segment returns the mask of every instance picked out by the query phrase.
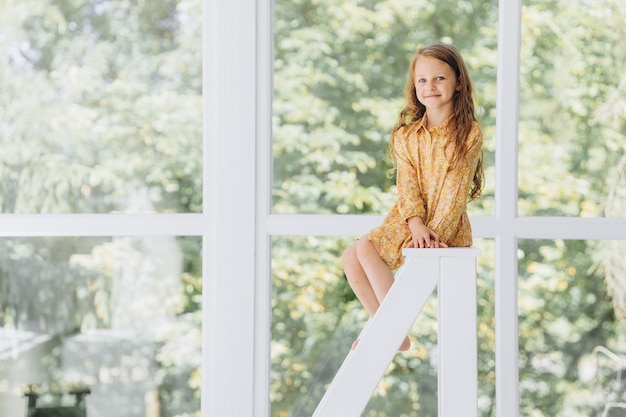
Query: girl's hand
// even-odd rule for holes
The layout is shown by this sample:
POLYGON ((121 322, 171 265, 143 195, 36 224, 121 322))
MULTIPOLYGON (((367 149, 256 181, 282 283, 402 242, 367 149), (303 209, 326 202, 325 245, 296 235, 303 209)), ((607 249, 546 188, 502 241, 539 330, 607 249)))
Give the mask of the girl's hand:
POLYGON ((408 226, 411 231, 412 239, 407 248, 445 248, 449 247, 445 243, 440 241, 439 236, 433 231, 425 225, 420 217, 416 216, 408 219, 408 226))

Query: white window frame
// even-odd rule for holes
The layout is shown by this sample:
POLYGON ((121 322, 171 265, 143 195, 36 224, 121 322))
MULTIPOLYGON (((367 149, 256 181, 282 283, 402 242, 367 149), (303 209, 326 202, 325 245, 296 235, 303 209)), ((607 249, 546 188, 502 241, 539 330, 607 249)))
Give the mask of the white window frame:
MULTIPOLYGON (((268 417, 270 412, 269 393, 271 302, 270 281, 270 238, 274 235, 359 235, 380 222, 381 216, 318 215, 274 215, 270 213, 271 169, 272 43, 272 3, 268 0, 203 0, 204 25, 203 48, 203 145, 204 212, 197 214, 130 214, 0 215, 0 237, 36 236, 201 236, 203 240, 203 364, 202 417, 268 417)), ((500 0, 499 7, 495 216, 471 218, 476 237, 495 239, 495 264, 496 404, 498 417, 519 417, 517 306, 517 238, 553 239, 626 239, 626 218, 517 217, 517 157, 521 0, 500 0)))

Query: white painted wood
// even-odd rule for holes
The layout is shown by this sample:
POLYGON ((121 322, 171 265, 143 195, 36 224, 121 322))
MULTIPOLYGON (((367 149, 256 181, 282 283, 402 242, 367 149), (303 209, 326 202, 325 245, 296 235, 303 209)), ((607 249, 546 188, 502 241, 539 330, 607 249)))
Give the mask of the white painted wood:
POLYGON ((440 286, 439 304, 450 304, 441 309, 440 334, 445 339, 440 341, 439 373, 440 417, 476 416, 477 383, 475 276, 475 259, 479 252, 476 248, 451 248, 447 249, 408 249, 404 251, 406 258, 405 265, 396 273, 396 280, 376 314, 368 322, 360 334, 358 347, 349 353, 312 417, 360 417, 373 392, 415 320, 438 283, 443 282, 440 286), (445 343, 458 345, 442 347, 445 343), (457 309, 452 303, 460 303, 457 309))
POLYGON ((270 390, 269 391, 271 363, 270 357, 271 335, 271 237, 266 228, 266 220, 271 212, 272 180, 272 113, 273 91, 273 2, 260 0, 257 4, 257 63, 256 69, 257 85, 256 108, 257 113, 256 124, 256 217, 255 288, 255 310, 254 321, 255 325, 254 344, 254 381, 253 416, 263 417, 271 415, 270 390))
MULTIPOLYGON (((508 214, 501 212, 499 217, 491 216, 470 216, 474 238, 489 238, 493 239, 502 234, 511 234, 521 238, 554 239, 626 239, 626 218, 608 218, 604 217, 592 218, 568 217, 510 217, 517 203, 500 202, 500 206, 508 206, 507 210, 508 214)), ((381 223, 384 215, 325 215, 303 214, 283 215, 271 214, 264 221, 268 234, 279 236, 359 236, 381 223)))
POLYGON ((0 236, 29 236, 33 237, 54 236, 202 236, 207 225, 205 215, 196 213, 158 214, 154 213, 136 214, 120 214, 8 214, 0 215, 0 236))
MULTIPOLYGON (((603 217, 591 218, 569 217, 519 217, 512 219, 506 218, 503 214, 502 217, 470 217, 474 237, 485 238, 493 238, 505 234, 514 235, 519 238, 540 239, 569 239, 578 240, 613 239, 626 239, 626 218, 609 218, 603 217)), ((502 202, 501 204, 511 204, 502 202)))
MULTIPOLYGON (((271 99, 271 2, 244 0, 229 1, 203 0, 204 26, 203 49, 204 214, 134 214, 0 215, 0 236, 203 236, 203 258, 203 364, 202 415, 223 417, 264 417, 269 415, 269 284, 269 240, 272 235, 358 236, 381 222, 383 216, 282 216, 269 214, 270 153, 271 99), (240 262, 243 258, 255 261, 240 262)), ((501 0, 499 4, 498 72, 495 217, 471 217, 474 237, 496 239, 496 404, 498 417, 519 416, 517 344, 517 238, 562 239, 626 239, 626 218, 517 218, 517 139, 519 84, 519 59, 521 0, 501 0)))
POLYGON ((438 400, 440 417, 476 417, 478 392, 477 387, 477 333, 476 274, 476 259, 480 252, 476 249, 472 252, 466 251, 468 256, 441 256, 441 272, 438 289, 438 348, 439 352, 438 363, 438 400))
POLYGON ((204 132, 204 168, 206 224, 201 225, 204 231, 203 282, 203 336, 202 417, 249 417, 254 415, 255 300, 256 214, 256 46, 256 0, 204 0, 203 7, 205 28, 203 72, 204 118, 206 122, 204 132))
MULTIPOLYGON (((0 214, 0 236, 166 236, 201 236, 207 225, 207 216, 199 213, 160 214, 156 213, 120 214, 23 214, 0 214)), ((581 239, 588 240, 605 239, 626 240, 626 218, 533 217, 519 217, 512 220, 507 220, 494 217, 470 217, 474 238, 488 238, 493 239, 503 234, 514 235, 519 238, 540 239, 581 239)), ((256 225, 264 231, 264 236, 359 236, 381 223, 384 215, 282 215, 268 214, 269 199, 265 198, 264 202, 259 202, 256 225)), ((256 181, 260 183, 261 177, 258 172, 256 181)))
POLYGON ((497 218, 506 221, 513 221, 517 216, 517 200, 518 196, 517 173, 518 128, 519 110, 519 76, 520 52, 521 0, 499 0, 498 64, 497 73, 496 144, 495 209, 497 218))
POLYGON ((508 415, 519 416, 519 366, 518 329, 518 294, 517 285, 518 281, 517 266, 517 240, 513 234, 504 234, 496 238, 495 253, 495 269, 496 273, 495 294, 495 346, 496 350, 495 359, 496 381, 496 415, 504 417, 508 415))
POLYGON ((435 288, 439 277, 439 263, 436 257, 419 258, 411 256, 397 274, 395 283, 390 290, 375 316, 370 319, 360 334, 358 347, 349 353, 312 417, 358 417, 366 406, 372 393, 376 387, 418 314, 435 288), (421 279, 412 279, 418 275, 421 279))
MULTIPOLYGON (((517 173, 518 167, 517 153, 518 149, 519 97, 520 50, 521 38, 521 0, 500 0, 499 5, 496 131, 496 174, 495 201, 496 221, 502 225, 515 226, 510 229, 501 227, 496 235, 495 302, 496 413, 498 417, 519 417, 518 347, 517 288, 517 246, 515 234, 524 231, 524 227, 518 227, 517 219, 518 189, 517 173)), ((565 228, 560 225, 548 227, 554 231, 565 232, 565 228)))

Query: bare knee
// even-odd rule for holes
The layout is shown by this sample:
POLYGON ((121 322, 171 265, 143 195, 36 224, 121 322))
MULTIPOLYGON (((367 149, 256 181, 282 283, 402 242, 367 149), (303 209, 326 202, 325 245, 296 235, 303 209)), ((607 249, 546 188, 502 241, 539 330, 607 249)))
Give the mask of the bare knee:
POLYGON ((348 246, 344 251, 342 257, 342 262, 344 269, 349 269, 358 264, 358 261, 356 248, 357 242, 355 242, 348 246))
POLYGON ((359 240, 355 243, 356 249, 356 256, 361 262, 370 258, 373 256, 379 256, 378 252, 371 241, 365 236, 359 240))
POLYGON ((342 261, 346 278, 352 287, 357 287, 368 281, 369 281, 364 271, 360 260, 357 255, 357 241, 346 248, 343 253, 342 261))

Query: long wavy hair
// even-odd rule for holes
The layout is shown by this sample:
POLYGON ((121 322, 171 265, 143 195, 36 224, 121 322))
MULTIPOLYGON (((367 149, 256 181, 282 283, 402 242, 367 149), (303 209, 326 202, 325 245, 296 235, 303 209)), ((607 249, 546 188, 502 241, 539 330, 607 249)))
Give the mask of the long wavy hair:
MULTIPOLYGON (((468 152, 467 140, 474 122, 478 121, 475 113, 472 82, 463 59, 457 48, 450 44, 440 42, 429 45, 420 48, 412 58, 408 73, 408 79, 404 89, 405 105, 399 113, 397 122, 392 130, 388 155, 393 164, 392 173, 397 169, 397 163, 394 152, 394 139, 398 130, 419 120, 426 114, 426 108, 418 99, 416 95, 414 70, 417 60, 423 56, 435 58, 448 64, 455 72, 459 88, 454 94, 452 116, 450 124, 451 132, 452 152, 450 163, 452 169, 456 167, 468 152)), ((484 180, 483 157, 482 152, 478 162, 469 193, 469 200, 480 199, 484 180)))

